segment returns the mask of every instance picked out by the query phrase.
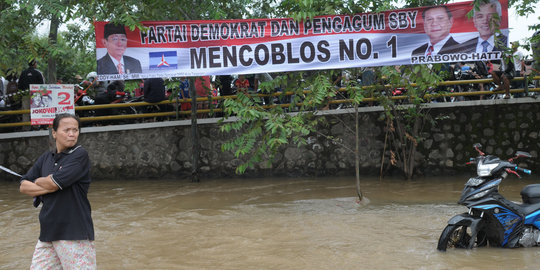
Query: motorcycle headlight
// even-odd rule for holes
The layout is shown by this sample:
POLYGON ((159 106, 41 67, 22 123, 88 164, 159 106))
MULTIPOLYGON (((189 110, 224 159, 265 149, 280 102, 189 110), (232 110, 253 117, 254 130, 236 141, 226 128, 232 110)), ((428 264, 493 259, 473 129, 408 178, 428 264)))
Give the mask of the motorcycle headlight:
POLYGON ((479 162, 477 168, 477 172, 478 176, 484 177, 485 176, 491 176, 491 174, 492 170, 498 166, 498 162, 497 164, 483 164, 483 162, 479 162))

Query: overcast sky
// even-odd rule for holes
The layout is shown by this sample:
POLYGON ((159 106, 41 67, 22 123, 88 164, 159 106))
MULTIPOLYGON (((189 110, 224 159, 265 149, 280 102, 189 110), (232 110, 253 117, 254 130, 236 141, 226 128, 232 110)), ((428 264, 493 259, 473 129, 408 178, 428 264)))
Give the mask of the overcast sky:
MULTIPOLYGON (((509 10, 509 29, 510 27, 509 41, 521 41, 525 38, 529 38, 533 35, 535 31, 528 30, 528 25, 540 24, 540 18, 539 20, 540 13, 540 9, 537 8, 534 14, 532 14, 527 17, 519 17, 516 13, 515 9, 511 8, 509 10)), ((531 53, 523 51, 527 55, 531 53)))

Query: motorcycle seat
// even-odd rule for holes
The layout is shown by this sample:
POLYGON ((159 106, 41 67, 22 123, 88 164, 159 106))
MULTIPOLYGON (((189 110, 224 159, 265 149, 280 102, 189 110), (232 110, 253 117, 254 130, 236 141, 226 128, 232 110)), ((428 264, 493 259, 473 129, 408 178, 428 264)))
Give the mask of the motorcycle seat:
POLYGON ((540 203, 528 204, 524 203, 524 204, 519 205, 522 210, 522 211, 524 214, 526 216, 530 214, 535 212, 536 211, 540 210, 540 203))
POLYGON ((532 184, 524 187, 521 192, 522 199, 524 204, 533 204, 540 203, 540 184, 532 184))

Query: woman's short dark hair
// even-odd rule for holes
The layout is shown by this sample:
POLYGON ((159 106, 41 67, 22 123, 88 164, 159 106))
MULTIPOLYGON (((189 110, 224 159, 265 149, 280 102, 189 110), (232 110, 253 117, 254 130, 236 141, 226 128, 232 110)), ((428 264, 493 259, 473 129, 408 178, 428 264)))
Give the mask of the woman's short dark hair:
POLYGON ((78 127, 80 131, 81 122, 78 116, 76 115, 71 114, 67 113, 61 113, 63 114, 58 114, 53 121, 53 125, 52 126, 54 131, 57 131, 59 124, 60 121, 65 118, 71 118, 75 119, 78 123, 78 127))

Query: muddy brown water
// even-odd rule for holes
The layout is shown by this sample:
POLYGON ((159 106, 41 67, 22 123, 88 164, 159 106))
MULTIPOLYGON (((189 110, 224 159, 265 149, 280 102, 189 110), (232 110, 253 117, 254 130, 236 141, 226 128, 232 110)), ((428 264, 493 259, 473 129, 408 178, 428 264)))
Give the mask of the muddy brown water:
MULTIPOLYGON (((364 206, 356 204, 354 178, 280 179, 232 179, 204 180, 200 183, 172 180, 93 181, 89 196, 92 206, 96 235, 98 269, 540 269, 540 248, 453 250, 443 253, 436 250, 438 238, 448 219, 467 209, 456 204, 466 177, 423 179, 407 182, 395 179, 363 179, 361 185, 370 203, 364 206)), ((0 181, 0 269, 28 269, 39 231, 38 210, 32 207, 30 199, 18 193, 18 183, 0 181)), ((501 186, 501 193, 511 200, 520 200, 519 192, 525 184, 540 183, 540 178, 531 177, 518 180, 514 177, 505 180, 501 186)))

